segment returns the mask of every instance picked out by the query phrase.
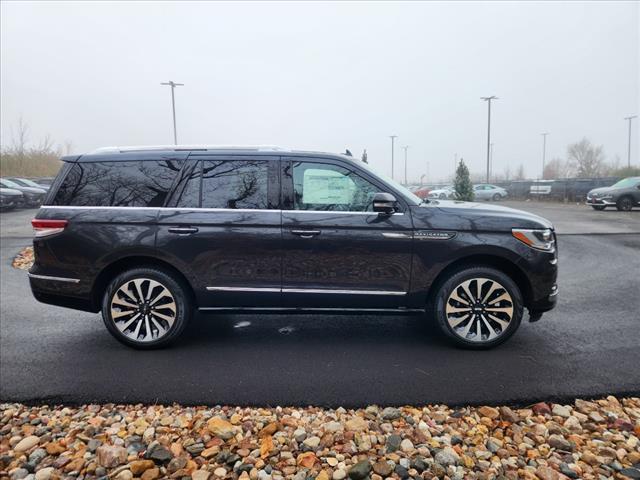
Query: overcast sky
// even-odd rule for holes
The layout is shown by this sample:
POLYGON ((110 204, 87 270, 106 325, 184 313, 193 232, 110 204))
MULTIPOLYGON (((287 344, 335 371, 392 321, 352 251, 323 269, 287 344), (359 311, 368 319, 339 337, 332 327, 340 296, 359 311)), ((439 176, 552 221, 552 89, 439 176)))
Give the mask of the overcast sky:
MULTIPOLYGON (((585 137, 604 147, 607 158, 627 159, 627 124, 622 117, 640 112, 640 11, 638 2, 428 2, 286 2, 274 3, 52 2, 1 2, 1 139, 8 143, 20 115, 28 122, 33 143, 48 133, 59 143, 70 140, 78 154, 105 145, 172 144, 170 91, 159 82, 172 80, 186 84, 176 90, 179 144, 275 144, 293 148, 341 152, 347 147, 358 157, 366 147, 372 165, 390 174, 390 134, 396 134, 396 178, 403 176, 403 145, 409 145, 409 177, 416 179, 430 166, 431 181, 451 175, 455 153, 465 158, 472 172, 483 172, 486 158, 487 106, 480 96, 497 95, 492 116, 495 172, 523 164, 530 177, 541 171, 542 132, 549 132, 546 157, 565 156, 567 144, 585 137)), ((631 154, 638 165, 638 124, 636 120, 631 154)))

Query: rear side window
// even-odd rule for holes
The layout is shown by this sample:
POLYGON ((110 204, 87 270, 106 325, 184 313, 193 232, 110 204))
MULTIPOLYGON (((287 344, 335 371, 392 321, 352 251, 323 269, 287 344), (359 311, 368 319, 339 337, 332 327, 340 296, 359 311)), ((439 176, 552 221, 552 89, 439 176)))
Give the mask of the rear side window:
POLYGON ((203 160, 194 169, 178 202, 178 207, 188 208, 192 207, 234 209, 268 209, 268 161, 255 160, 203 160), (199 197, 201 202, 196 202, 199 197))
POLYGON ((80 206, 156 207, 163 207, 176 175, 180 170, 182 161, 176 160, 161 160, 155 161, 95 162, 77 163, 73 164, 65 178, 62 182, 51 203, 55 205, 80 206))

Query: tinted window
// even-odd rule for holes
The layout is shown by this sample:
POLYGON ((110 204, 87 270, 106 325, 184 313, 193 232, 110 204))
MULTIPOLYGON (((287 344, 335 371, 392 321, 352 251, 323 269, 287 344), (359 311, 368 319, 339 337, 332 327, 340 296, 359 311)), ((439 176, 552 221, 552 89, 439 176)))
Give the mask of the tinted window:
POLYGON ((177 205, 178 207, 189 208, 196 208, 200 206, 200 197, 201 177, 202 161, 199 161, 190 169, 185 168, 182 178, 178 187, 177 186, 178 193, 177 195, 179 199, 177 205), (179 191, 182 187, 183 189, 181 195, 179 191))
POLYGON ((294 210, 349 211, 360 212, 373 210, 372 205, 373 196, 379 191, 377 187, 353 172, 335 165, 305 162, 294 162, 293 167, 294 197, 294 210))
POLYGON ((268 162, 264 161, 204 161, 202 167, 202 208, 253 209, 267 209, 268 162))
POLYGON ((174 179, 181 166, 182 161, 168 160, 149 161, 77 163, 72 166, 57 192, 51 204, 58 205, 83 206, 116 206, 139 207, 159 207, 163 206, 174 179))

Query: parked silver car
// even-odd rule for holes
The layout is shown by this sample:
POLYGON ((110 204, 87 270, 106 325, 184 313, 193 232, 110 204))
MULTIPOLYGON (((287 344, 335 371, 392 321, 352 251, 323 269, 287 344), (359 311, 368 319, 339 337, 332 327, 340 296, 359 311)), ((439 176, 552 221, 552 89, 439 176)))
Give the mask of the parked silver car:
POLYGON ((435 188, 429 192, 429 198, 446 199, 453 199, 455 196, 455 191, 453 186, 443 186, 445 187, 435 188))
POLYGON ((14 189, 6 188, 0 185, 0 209, 7 210, 22 206, 24 203, 24 198, 23 193, 19 191, 14 189))
POLYGON ((508 195, 508 191, 501 187, 489 184, 479 184, 474 186, 475 200, 486 200, 499 201, 506 198, 508 195))
POLYGON ((42 203, 46 194, 45 190, 41 188, 25 187, 6 178, 0 178, 0 187, 20 191, 24 197, 24 206, 31 207, 39 207, 42 203))

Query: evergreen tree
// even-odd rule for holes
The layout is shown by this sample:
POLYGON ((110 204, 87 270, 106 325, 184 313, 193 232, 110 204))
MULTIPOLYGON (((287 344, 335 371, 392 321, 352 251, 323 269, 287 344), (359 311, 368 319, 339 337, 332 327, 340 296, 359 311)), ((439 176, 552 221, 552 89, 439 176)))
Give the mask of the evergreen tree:
POLYGON ((454 189, 456 193, 456 199, 464 201, 473 201, 474 197, 473 185, 470 178, 469 171, 462 158, 461 158, 456 171, 456 176, 454 182, 454 189))

